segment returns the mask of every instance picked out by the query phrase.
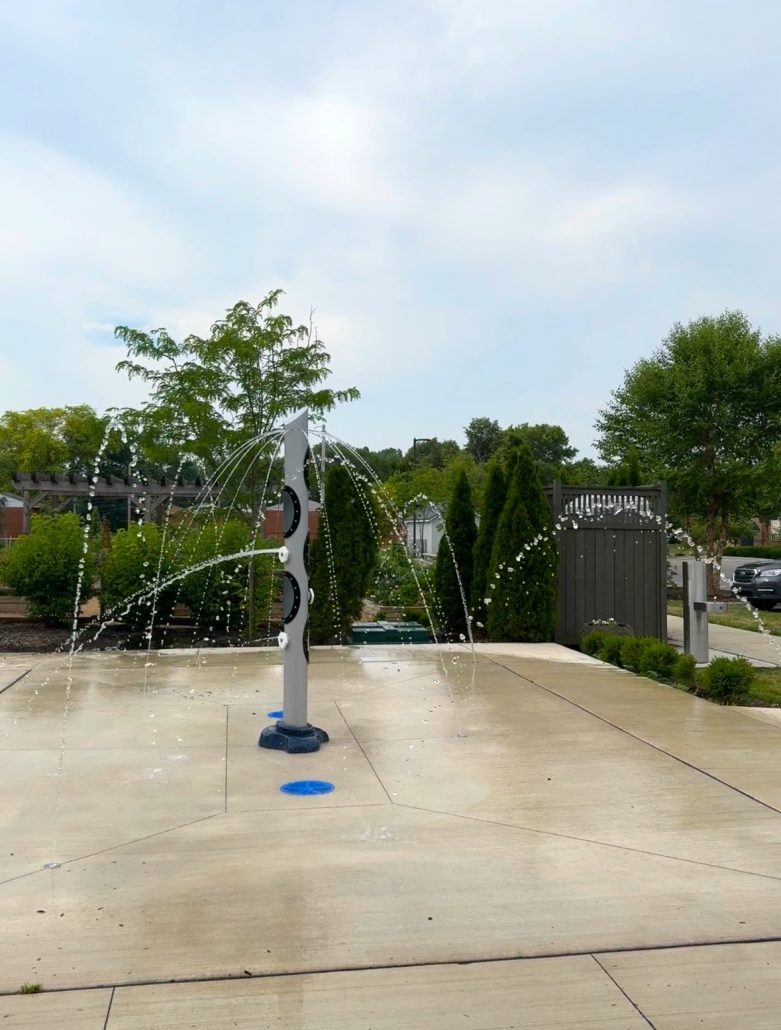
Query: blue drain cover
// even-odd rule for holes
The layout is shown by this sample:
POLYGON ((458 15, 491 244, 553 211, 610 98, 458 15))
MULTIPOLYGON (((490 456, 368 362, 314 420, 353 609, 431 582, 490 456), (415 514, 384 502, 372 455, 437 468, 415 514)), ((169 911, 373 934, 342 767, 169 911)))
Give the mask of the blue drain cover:
POLYGON ((318 795, 332 793, 335 789, 334 784, 325 781, 315 780, 303 780, 299 781, 292 781, 282 785, 279 790, 288 795, 307 796, 318 795))
POLYGON ((274 711, 270 711, 267 713, 267 717, 275 719, 282 719, 284 715, 283 710, 278 710, 274 711))

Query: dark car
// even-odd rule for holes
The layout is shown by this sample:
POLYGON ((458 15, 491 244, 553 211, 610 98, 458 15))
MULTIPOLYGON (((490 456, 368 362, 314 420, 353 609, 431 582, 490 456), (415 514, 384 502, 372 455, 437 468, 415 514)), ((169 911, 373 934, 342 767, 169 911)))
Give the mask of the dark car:
POLYGON ((741 565, 735 568, 732 580, 732 592, 739 596, 751 596, 753 592, 753 581, 756 575, 765 565, 779 564, 771 562, 766 559, 754 559, 754 560, 741 565))
POLYGON ((751 581, 750 588, 750 593, 745 596, 755 608, 762 610, 772 610, 777 603, 781 602, 781 561, 771 561, 765 563, 760 567, 751 581))

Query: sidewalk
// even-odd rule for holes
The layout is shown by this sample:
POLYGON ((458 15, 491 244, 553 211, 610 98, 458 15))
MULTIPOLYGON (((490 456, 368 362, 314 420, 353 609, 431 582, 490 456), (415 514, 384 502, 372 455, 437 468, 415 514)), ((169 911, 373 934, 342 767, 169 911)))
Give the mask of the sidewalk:
MULTIPOLYGON (((719 625, 709 624, 710 658, 725 656, 728 657, 741 656, 746 658, 754 665, 761 668, 781 667, 781 637, 773 636, 769 638, 762 633, 736 629, 719 625)), ((682 648, 684 638, 682 617, 668 615, 667 620, 668 641, 673 644, 682 648)))

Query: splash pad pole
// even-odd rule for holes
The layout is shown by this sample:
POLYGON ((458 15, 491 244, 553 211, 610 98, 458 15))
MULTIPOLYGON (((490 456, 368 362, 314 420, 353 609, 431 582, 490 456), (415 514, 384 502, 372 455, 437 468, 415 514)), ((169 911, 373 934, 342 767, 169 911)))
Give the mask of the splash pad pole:
POLYGON ((309 606, 311 599, 308 576, 309 519, 309 494, 308 465, 311 459, 308 441, 308 412, 304 409, 286 425, 284 431, 284 481, 283 490, 284 547, 280 550, 280 559, 283 563, 283 608, 284 630, 279 637, 279 644, 283 652, 283 717, 275 725, 264 728, 259 739, 259 747, 286 751, 290 753, 307 753, 317 751, 329 738, 325 731, 311 725, 307 720, 309 645, 309 606))

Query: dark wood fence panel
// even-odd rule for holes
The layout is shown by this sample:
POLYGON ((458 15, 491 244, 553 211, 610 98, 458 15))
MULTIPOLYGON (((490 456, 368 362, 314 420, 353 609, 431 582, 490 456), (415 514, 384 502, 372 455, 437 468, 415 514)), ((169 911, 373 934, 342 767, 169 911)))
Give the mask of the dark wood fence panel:
POLYGON ((667 569, 666 491, 664 483, 651 487, 617 488, 569 487, 557 482, 544 489, 557 527, 559 555, 556 642, 577 645, 585 626, 592 621, 611 619, 630 626, 635 635, 649 635, 666 640, 666 591, 667 569))

